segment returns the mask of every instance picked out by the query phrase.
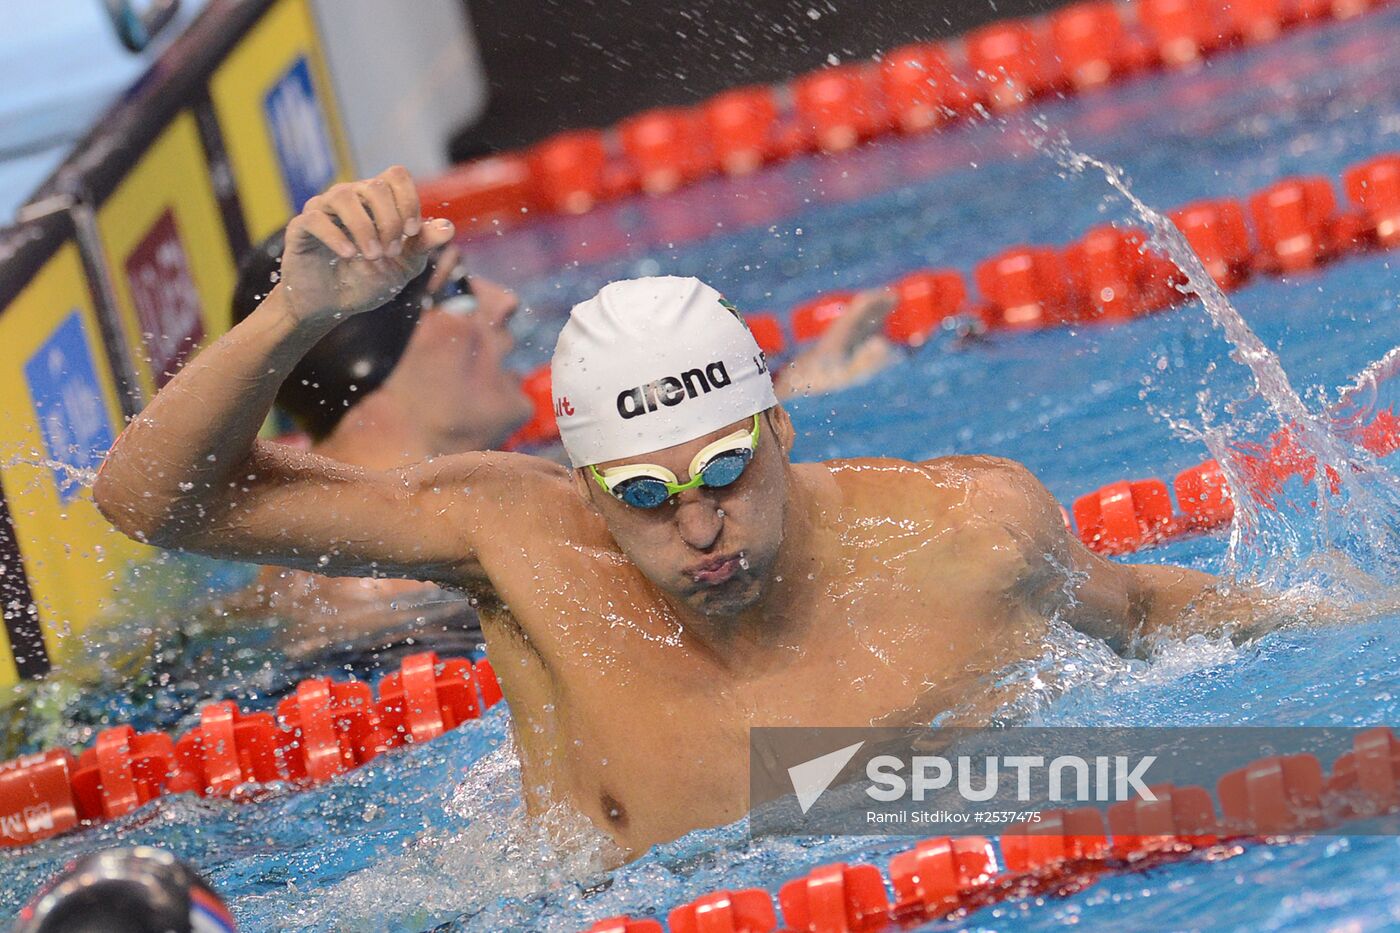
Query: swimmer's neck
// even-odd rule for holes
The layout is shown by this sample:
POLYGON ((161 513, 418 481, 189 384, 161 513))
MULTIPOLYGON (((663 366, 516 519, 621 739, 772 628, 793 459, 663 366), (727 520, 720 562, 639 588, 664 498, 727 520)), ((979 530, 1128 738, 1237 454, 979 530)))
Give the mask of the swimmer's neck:
POLYGON ((474 450, 490 449, 496 439, 483 432, 479 438, 457 429, 450 433, 436 429, 423 416, 424 406, 411 404, 400 398, 386 385, 368 395, 344 415, 332 433, 315 445, 315 452, 340 462, 375 470, 395 469, 434 457, 474 450))

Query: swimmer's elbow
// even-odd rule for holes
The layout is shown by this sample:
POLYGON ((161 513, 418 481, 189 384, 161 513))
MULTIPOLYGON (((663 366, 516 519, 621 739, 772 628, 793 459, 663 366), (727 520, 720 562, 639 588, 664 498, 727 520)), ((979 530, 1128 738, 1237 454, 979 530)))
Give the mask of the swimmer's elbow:
POLYGON ((129 488, 104 469, 97 477, 92 488, 94 502, 101 515, 118 531, 128 537, 141 543, 162 546, 171 546, 164 541, 170 536, 170 524, 138 494, 133 494, 129 488))
POLYGON ((1209 609, 1213 601, 1215 578, 1202 572, 1169 565, 1128 565, 1127 570, 1134 584, 1131 597, 1133 630, 1139 642, 1186 637, 1192 634, 1214 634, 1220 629, 1220 622, 1209 609))
POLYGON ((92 487, 93 500, 101 515, 118 530, 129 537, 134 537, 140 530, 140 522, 125 492, 125 488, 114 476, 112 465, 112 458, 110 454, 99 470, 92 487))
POLYGON ((174 504, 126 478, 120 469, 109 469, 110 459, 98 473, 92 488, 93 500, 99 512, 117 531, 138 542, 159 547, 176 549, 183 546, 187 524, 177 520, 174 504))

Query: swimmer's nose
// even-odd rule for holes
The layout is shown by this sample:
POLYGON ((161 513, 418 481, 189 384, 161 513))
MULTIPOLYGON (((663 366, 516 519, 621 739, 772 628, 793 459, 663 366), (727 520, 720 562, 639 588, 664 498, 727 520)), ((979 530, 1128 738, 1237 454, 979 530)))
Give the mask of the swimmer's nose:
POLYGON ((678 503, 676 517, 677 527, 682 540, 690 547, 700 551, 707 551, 715 545, 723 528, 723 517, 716 504, 696 491, 689 491, 681 494, 678 503))

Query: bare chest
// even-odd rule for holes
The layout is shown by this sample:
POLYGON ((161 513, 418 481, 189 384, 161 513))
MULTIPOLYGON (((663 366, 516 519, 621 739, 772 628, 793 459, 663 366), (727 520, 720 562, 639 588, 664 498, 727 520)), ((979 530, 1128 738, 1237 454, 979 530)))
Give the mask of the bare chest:
POLYGON ((549 620, 531 620, 532 641, 505 641, 506 652, 491 644, 493 656, 507 657, 502 677, 515 721, 527 794, 537 802, 565 797, 624 845, 634 850, 698 827, 732 822, 748 811, 749 731, 758 726, 853 726, 926 722, 961 699, 988 670, 987 633, 1000 625, 997 605, 976 605, 959 589, 912 586, 908 577, 850 579, 848 574, 830 573, 811 601, 810 617, 787 620, 791 627, 749 657, 725 658, 703 648, 662 607, 625 598, 549 600, 549 620))

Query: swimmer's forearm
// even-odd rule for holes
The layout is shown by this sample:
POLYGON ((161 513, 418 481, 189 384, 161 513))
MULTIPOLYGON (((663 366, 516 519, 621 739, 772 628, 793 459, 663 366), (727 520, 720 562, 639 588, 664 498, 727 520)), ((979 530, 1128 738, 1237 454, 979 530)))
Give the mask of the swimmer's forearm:
POLYGON ((1142 628, 1145 635, 1182 639, 1194 634, 1229 637, 1238 644, 1253 640, 1278 629, 1295 624, 1348 624, 1370 620, 1396 607, 1372 603, 1343 603, 1303 591, 1279 593, 1256 585, 1212 577, 1201 573, 1174 568, 1138 566, 1134 568, 1153 590, 1154 619, 1142 628))
POLYGON ((274 402, 279 387, 302 356, 335 326, 336 321, 299 321, 289 310, 282 287, 278 286, 248 318, 192 359, 123 432, 99 472, 93 495, 103 514, 127 535, 154 543, 178 545, 182 533, 205 521, 232 487, 236 487, 255 447, 259 430, 274 402))
POLYGON ((1183 615, 1183 622, 1188 620, 1200 631, 1228 634, 1237 643, 1253 640, 1278 629, 1297 624, 1322 625, 1346 625, 1366 622, 1394 613, 1400 605, 1394 598, 1363 602, 1339 601, 1308 590, 1278 592, 1247 584, 1222 582, 1202 592, 1183 615))

